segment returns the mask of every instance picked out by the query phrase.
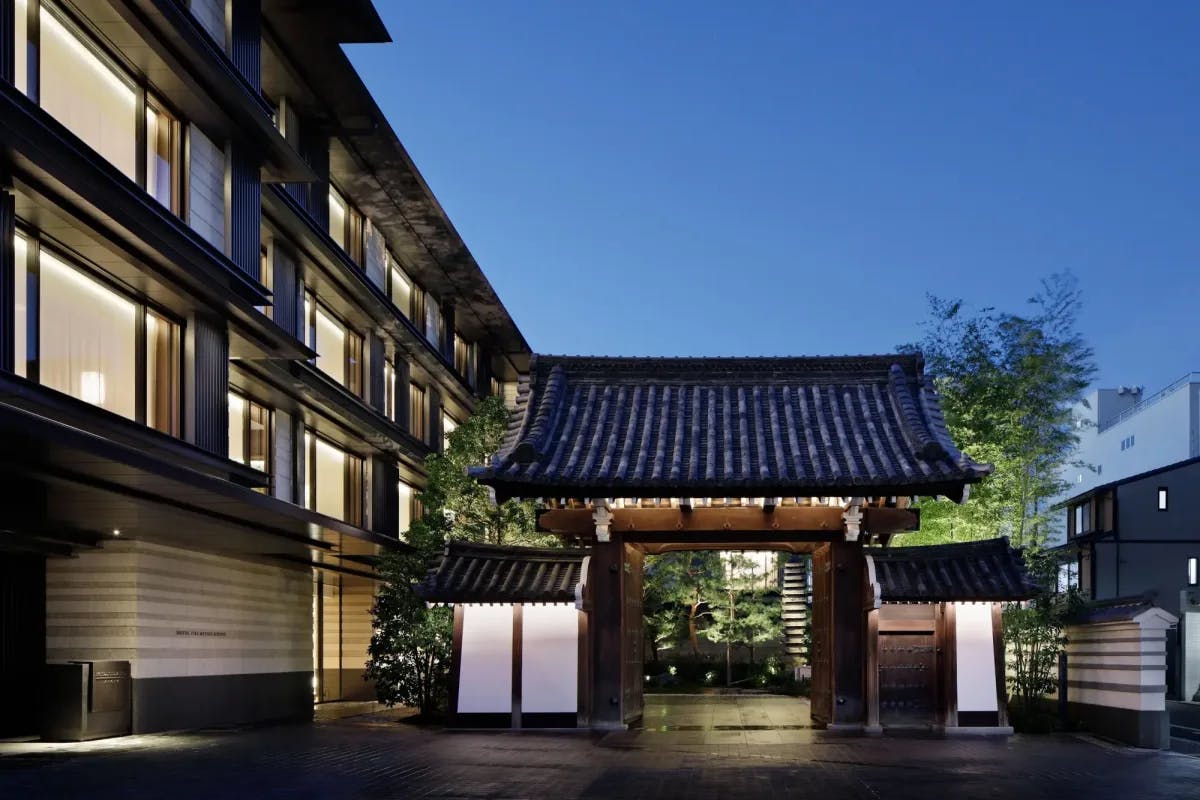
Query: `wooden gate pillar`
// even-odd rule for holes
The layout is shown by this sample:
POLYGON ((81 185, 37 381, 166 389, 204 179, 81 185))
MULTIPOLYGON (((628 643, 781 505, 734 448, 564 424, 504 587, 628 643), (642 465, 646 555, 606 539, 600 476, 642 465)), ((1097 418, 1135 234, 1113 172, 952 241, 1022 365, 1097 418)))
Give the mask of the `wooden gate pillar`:
POLYGON ((591 648, 591 670, 590 715, 591 727, 599 729, 620 729, 624 727, 622 704, 622 609, 621 573, 624 557, 624 545, 619 535, 613 535, 608 542, 595 542, 591 550, 587 583, 591 601, 589 628, 591 648))
POLYGON ((832 712, 828 727, 832 729, 862 729, 866 721, 865 666, 867 658, 866 621, 863 604, 866 576, 863 548, 860 542, 835 541, 830 544, 831 565, 829 586, 831 606, 831 632, 832 712))

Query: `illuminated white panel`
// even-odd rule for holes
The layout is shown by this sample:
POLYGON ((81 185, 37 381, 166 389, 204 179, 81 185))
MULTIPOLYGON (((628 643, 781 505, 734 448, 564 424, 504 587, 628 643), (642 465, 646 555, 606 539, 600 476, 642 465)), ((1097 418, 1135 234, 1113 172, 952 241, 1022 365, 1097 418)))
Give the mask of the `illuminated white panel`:
POLYGON ((977 604, 961 603, 956 605, 956 642, 957 706, 959 711, 998 711, 991 604, 985 603, 977 604))
POLYGON ((512 654, 513 634, 512 605, 506 604, 493 606, 464 606, 459 682, 458 713, 509 713, 512 709, 512 654))
POLYGON ((578 694, 578 612, 573 605, 525 605, 523 609, 522 646, 521 709, 523 713, 572 713, 577 710, 578 694))
POLYGON ((136 126, 140 122, 135 114, 136 94, 134 88, 74 35, 55 15, 43 8, 39 16, 41 29, 40 102, 43 108, 129 177, 135 177, 137 150, 136 126))

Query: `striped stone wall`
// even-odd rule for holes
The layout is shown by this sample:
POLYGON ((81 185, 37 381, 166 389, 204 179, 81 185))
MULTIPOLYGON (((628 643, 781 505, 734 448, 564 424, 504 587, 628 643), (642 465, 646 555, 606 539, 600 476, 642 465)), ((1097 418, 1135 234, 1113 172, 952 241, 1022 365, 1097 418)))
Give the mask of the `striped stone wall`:
POLYGON ((302 716, 311 712, 312 638, 312 578, 309 570, 256 563, 140 542, 111 542, 99 551, 81 553, 78 558, 50 560, 47 565, 47 660, 129 660, 134 682, 134 716, 135 732, 302 716))
POLYGON ((1067 696, 1069 713, 1089 730, 1139 746, 1163 748, 1169 746, 1168 721, 1165 703, 1166 691, 1166 628, 1160 625, 1150 626, 1136 620, 1111 623, 1072 626, 1065 629, 1067 641, 1067 696))

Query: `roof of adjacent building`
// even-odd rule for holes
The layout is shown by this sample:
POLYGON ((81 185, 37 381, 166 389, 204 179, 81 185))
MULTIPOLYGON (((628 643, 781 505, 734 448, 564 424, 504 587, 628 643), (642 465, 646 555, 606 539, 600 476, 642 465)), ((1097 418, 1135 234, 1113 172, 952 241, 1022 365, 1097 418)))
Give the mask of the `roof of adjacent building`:
POLYGON ((1008 539, 1003 537, 989 540, 941 545, 868 549, 867 554, 874 560, 875 579, 880 588, 880 600, 896 602, 993 601, 1026 599, 1041 592, 1030 576, 1020 553, 1011 546, 1008 539))
POLYGON ((651 358, 535 356, 519 391, 517 412, 503 445, 490 464, 472 472, 503 496, 558 496, 563 497, 944 495, 961 499, 965 485, 979 480, 992 470, 956 450, 919 353, 876 356, 757 358, 651 358))
POLYGON ((1155 605, 1155 593, 1149 593, 1087 603, 1068 615, 1066 622, 1071 625, 1099 624, 1131 622, 1140 622, 1148 617, 1156 618, 1156 621, 1170 625, 1178 621, 1177 617, 1155 605))
POLYGON ((558 602, 575 602, 577 586, 581 580, 583 559, 588 555, 588 550, 567 548, 534 548, 449 541, 441 557, 435 561, 426 577, 415 589, 418 596, 429 602, 467 603, 558 602))

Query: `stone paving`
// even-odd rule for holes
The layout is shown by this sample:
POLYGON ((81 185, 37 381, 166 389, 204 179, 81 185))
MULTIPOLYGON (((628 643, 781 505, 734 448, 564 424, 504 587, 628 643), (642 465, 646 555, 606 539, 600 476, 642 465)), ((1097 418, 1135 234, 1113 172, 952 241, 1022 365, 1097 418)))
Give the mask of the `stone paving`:
POLYGON ((978 739, 844 738, 809 729, 802 701, 778 699, 650 697, 645 730, 602 735, 571 733, 452 732, 415 728, 384 714, 299 725, 133 737, 83 745, 0 745, 0 798, 315 798, 664 798, 799 797, 946 800, 959 797, 1031 800, 1073 798, 1200 798, 1200 757, 1134 750, 1081 737, 1055 736, 978 739))

